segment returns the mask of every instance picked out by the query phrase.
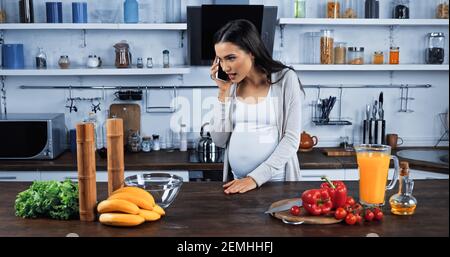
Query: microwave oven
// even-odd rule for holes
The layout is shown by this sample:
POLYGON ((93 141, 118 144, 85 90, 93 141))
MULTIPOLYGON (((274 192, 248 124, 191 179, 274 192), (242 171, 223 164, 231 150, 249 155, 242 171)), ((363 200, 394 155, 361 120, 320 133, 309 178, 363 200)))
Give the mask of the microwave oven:
POLYGON ((4 114, 0 115, 0 159, 54 159, 64 152, 67 147, 67 140, 65 124, 65 118, 63 113, 39 113, 27 114, 23 113, 19 114, 12 113, 6 115, 4 114))

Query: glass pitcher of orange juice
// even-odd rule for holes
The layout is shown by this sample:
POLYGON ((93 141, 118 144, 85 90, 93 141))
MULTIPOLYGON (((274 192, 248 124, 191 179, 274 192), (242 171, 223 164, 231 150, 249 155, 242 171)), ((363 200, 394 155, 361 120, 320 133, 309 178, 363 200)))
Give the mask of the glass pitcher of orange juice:
POLYGON ((393 189, 395 186, 398 178, 399 170, 399 162, 396 156, 391 155, 391 147, 386 145, 363 144, 355 147, 360 178, 359 185, 359 199, 361 204, 368 207, 378 207, 384 205, 385 199, 385 191, 393 189), (388 177, 390 159, 393 159, 394 163, 394 172, 393 177, 388 186, 386 186, 388 177))

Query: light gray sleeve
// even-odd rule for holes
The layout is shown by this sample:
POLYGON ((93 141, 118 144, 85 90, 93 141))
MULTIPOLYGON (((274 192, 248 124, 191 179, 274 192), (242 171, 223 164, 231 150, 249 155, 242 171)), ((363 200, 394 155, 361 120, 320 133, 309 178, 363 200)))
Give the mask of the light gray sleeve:
POLYGON ((292 158, 292 156, 296 154, 299 147, 300 140, 301 126, 301 89, 297 76, 294 71, 289 71, 283 79, 283 87, 286 87, 285 97, 284 102, 285 100, 286 111, 283 122, 285 125, 285 131, 280 141, 274 151, 269 157, 269 158, 260 165, 248 175, 254 179, 259 187, 266 182, 270 180, 275 169, 283 169, 288 160, 292 158))
POLYGON ((210 123, 211 125, 211 136, 214 142, 218 147, 225 148, 230 137, 232 129, 232 122, 230 119, 231 116, 229 115, 230 109, 231 101, 232 100, 228 99, 224 104, 218 100, 214 107, 214 113, 210 123))

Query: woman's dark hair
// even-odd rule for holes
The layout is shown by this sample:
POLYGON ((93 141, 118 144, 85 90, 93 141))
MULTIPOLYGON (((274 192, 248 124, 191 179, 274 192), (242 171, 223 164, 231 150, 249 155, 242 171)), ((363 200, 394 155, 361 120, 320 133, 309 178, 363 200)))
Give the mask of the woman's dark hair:
MULTIPOLYGON (((228 42, 236 45, 247 53, 252 53, 255 58, 254 62, 255 68, 266 75, 267 80, 270 84, 274 84, 280 81, 286 74, 285 72, 278 81, 272 82, 271 79, 271 74, 281 71, 286 68, 295 71, 292 67, 287 66, 280 62, 273 59, 266 48, 254 24, 247 20, 243 19, 238 19, 229 22, 215 33, 213 41, 214 44, 228 42)), ((302 91, 304 92, 300 80, 298 80, 302 91)))

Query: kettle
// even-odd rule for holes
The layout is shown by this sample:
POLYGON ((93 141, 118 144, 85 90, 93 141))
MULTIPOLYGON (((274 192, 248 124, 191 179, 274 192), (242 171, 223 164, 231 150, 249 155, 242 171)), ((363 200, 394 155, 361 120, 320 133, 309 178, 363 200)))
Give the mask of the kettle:
POLYGON ((303 131, 300 138, 300 146, 299 150, 302 152, 308 152, 312 150, 315 145, 317 145, 318 141, 317 137, 315 136, 311 136, 307 133, 304 131, 303 131))
POLYGON ((118 68, 129 68, 131 65, 132 55, 129 50, 129 45, 126 41, 122 41, 114 45, 116 57, 115 55, 115 66, 118 68))
POLYGON ((207 154, 218 153, 220 150, 220 148, 216 146, 211 137, 210 132, 207 132, 205 137, 204 132, 204 127, 210 124, 207 122, 202 125, 200 133, 201 138, 198 143, 197 146, 197 152, 207 154))

